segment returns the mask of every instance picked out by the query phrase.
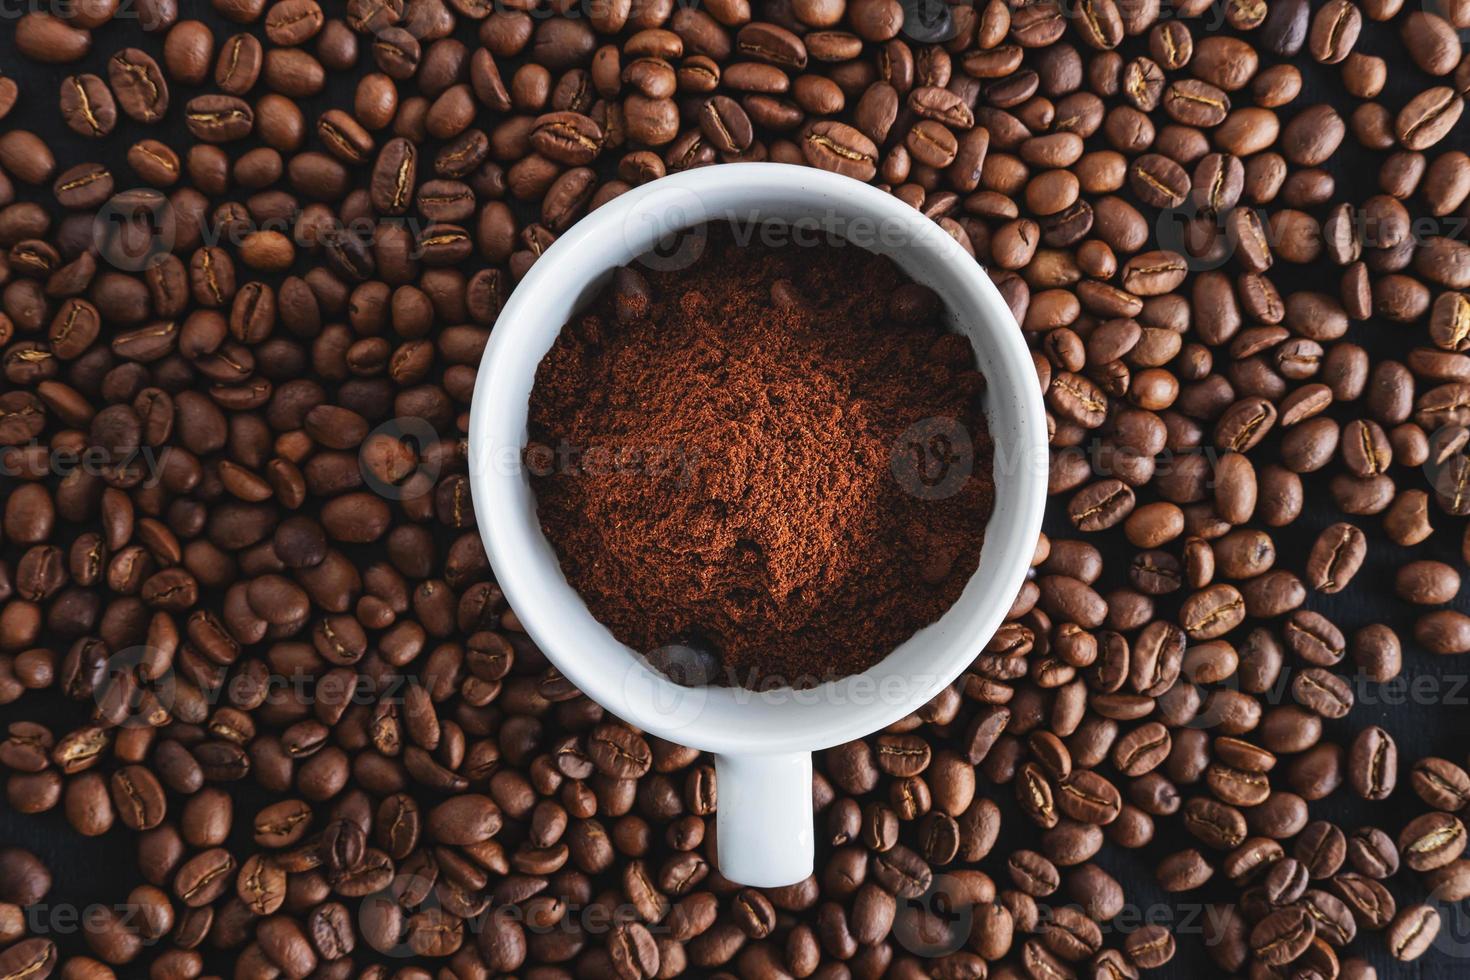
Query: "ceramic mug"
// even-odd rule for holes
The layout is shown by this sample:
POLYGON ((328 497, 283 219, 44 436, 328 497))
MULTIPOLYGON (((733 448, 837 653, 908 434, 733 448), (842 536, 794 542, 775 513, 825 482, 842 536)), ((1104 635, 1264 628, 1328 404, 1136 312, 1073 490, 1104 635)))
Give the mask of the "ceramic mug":
POLYGON ((617 716, 653 735, 714 754, 718 800, 716 836, 720 872, 737 883, 770 888, 806 878, 813 869, 812 752, 874 733, 924 705, 969 665, 998 628, 1026 576, 1040 529, 1047 484, 1047 425, 1031 356, 1009 308, 976 260, 929 218, 877 188, 822 170, 768 162, 699 167, 633 189, 583 217, 538 259, 507 301, 482 356, 472 402, 468 446, 474 509, 496 580, 531 638, 572 684, 617 716), (682 687, 665 678, 597 621, 567 582, 540 527, 523 454, 527 441, 528 402, 538 365, 566 322, 604 286, 616 268, 644 257, 654 269, 686 269, 701 253, 705 221, 756 221, 795 244, 825 242, 829 233, 893 259, 910 277, 933 288, 944 301, 951 327, 969 338, 987 385, 983 405, 995 446, 995 501, 977 569, 952 608, 865 672, 804 690, 786 688, 758 693, 732 687, 682 687))

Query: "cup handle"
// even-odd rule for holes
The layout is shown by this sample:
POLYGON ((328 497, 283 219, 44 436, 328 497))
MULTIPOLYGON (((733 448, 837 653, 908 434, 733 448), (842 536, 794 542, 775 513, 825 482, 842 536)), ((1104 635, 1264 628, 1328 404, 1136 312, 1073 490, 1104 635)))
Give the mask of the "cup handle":
POLYGON ((717 819, 717 854, 720 873, 732 881, 753 887, 777 887, 797 883, 812 874, 814 858, 814 822, 812 802, 812 754, 804 752, 740 755, 716 755, 717 819))

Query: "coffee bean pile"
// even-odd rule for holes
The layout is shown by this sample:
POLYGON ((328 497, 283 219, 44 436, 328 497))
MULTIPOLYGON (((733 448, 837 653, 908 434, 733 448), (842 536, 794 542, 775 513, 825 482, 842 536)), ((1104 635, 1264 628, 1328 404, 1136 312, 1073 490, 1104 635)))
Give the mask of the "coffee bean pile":
POLYGON ((1413 960, 1434 946, 1446 905, 1470 897, 1464 812, 1470 777, 1453 759, 1405 759, 1360 694, 1470 650, 1470 618, 1456 607, 1470 543, 1470 269, 1464 0, 1174 0, 988 0, 972 7, 924 0, 600 0, 544 6, 525 0, 211 0, 79 0, 9 9, 0 48, 19 60, 0 81, 0 487, 0 694, 7 807, 128 850, 137 876, 79 930, 31 930, 21 908, 67 890, 27 851, 0 851, 0 977, 543 978, 616 976, 1126 978, 1167 963, 1187 943, 1226 973, 1262 978, 1372 978, 1365 955, 1413 960), (549 667, 492 581, 469 501, 464 434, 476 364, 506 294, 549 245, 589 209, 672 170, 743 159, 804 163, 880 184, 933 219, 987 267, 1032 345, 1052 424, 1052 520, 1007 623, 955 685, 887 732, 822 753, 813 790, 820 840, 817 875, 787 889, 740 888, 714 871, 715 771, 707 758, 619 724, 549 667), (1197 926, 1140 921, 1114 872, 1131 853, 1197 926), (1356 623, 1370 591, 1404 612, 1403 623, 1356 623), (1382 826, 1390 803, 1421 815, 1382 826))

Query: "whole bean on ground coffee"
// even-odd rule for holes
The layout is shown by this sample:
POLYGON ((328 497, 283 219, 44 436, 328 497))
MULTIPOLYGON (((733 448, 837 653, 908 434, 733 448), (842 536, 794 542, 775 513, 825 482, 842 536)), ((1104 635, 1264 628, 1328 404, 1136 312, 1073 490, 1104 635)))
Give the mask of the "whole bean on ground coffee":
MULTIPOLYGON (((705 251, 688 270, 621 269, 587 311, 573 318, 541 364, 531 399, 532 463, 542 527, 557 550, 569 581, 617 637, 660 663, 670 646, 715 654, 722 684, 803 686, 866 669, 951 606, 975 570, 993 500, 992 447, 981 403, 985 386, 967 339, 944 328, 942 303, 933 291, 908 279, 891 261, 840 241, 813 247, 766 243, 755 227, 710 226, 705 251)), ((681 680, 702 682, 716 665, 680 657, 681 680)))

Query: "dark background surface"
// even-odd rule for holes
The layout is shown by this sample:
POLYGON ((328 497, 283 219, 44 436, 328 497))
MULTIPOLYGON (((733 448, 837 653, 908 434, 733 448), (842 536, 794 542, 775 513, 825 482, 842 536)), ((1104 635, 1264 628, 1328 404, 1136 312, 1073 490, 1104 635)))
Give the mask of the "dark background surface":
MULTIPOLYGON (((1344 790, 1311 808, 1312 817, 1331 819, 1347 829, 1372 823, 1395 835, 1406 821, 1426 809, 1407 787, 1407 766, 1423 755, 1439 755, 1465 765, 1470 748, 1470 658, 1436 658, 1416 646, 1411 637, 1414 609, 1392 596, 1393 569, 1409 558, 1435 557, 1463 569, 1459 545, 1466 521, 1434 513, 1435 536, 1411 552, 1393 546, 1382 535, 1379 517, 1350 518, 1370 535, 1369 558, 1348 592, 1336 596, 1310 595, 1307 605, 1334 620, 1347 633, 1369 622, 1389 623, 1405 642, 1405 678, 1393 685, 1355 684, 1359 703, 1347 719, 1326 724, 1329 737, 1346 742, 1362 727, 1378 723, 1397 738, 1402 772, 1397 793, 1383 804, 1363 804, 1344 790)), ((72 72, 91 71, 105 77, 105 57, 123 46, 136 45, 161 58, 161 37, 139 35, 134 21, 119 20, 96 32, 92 53, 78 65, 42 67, 21 59, 14 49, 13 24, 26 5, 0 5, 0 69, 20 81, 22 101, 0 127, 30 128, 48 139, 61 170, 87 160, 110 165, 122 190, 132 186, 123 153, 137 139, 154 136, 180 149, 188 144, 180 120, 182 104, 197 91, 174 84, 169 118, 160 126, 142 127, 122 118, 111 139, 101 143, 84 140, 63 126, 55 103, 60 80, 72 72)), ((79 936, 64 923, 68 907, 120 901, 141 880, 135 864, 133 834, 117 828, 98 840, 80 839, 57 810, 37 818, 14 814, 0 802, 0 842, 20 844, 40 854, 52 868, 56 883, 39 920, 52 922, 54 936, 66 952, 86 952, 79 936)), ((1198 901, 1229 901, 1235 889, 1218 879, 1187 901, 1172 901, 1151 884, 1154 865, 1168 853, 1195 844, 1173 820, 1164 819, 1156 843, 1137 854, 1108 845, 1097 860, 1125 885, 1130 904, 1125 930, 1147 920, 1171 926, 1179 937, 1180 955, 1155 977, 1210 976, 1218 972, 1201 952, 1198 901)), ((1350 951, 1371 958, 1384 977, 1456 978, 1470 976, 1470 908, 1442 908, 1446 923, 1439 943, 1420 963, 1406 966, 1389 960, 1379 937, 1362 933, 1350 951)), ((1308 479, 1308 508, 1294 528, 1274 533, 1278 548, 1277 566, 1301 572, 1308 548, 1320 529, 1340 519, 1326 488, 1331 469, 1308 479)), ((1393 111, 1431 82, 1406 59, 1394 28, 1368 22, 1356 50, 1385 57, 1390 66, 1390 85, 1380 100, 1393 111)), ((1384 154, 1362 152, 1350 138, 1327 167, 1338 180, 1338 198, 1357 202, 1376 192, 1376 172, 1384 154)), ((1426 341, 1425 329, 1374 321, 1352 324, 1348 338, 1367 347, 1375 358, 1403 358, 1410 348, 1426 341)), ((59 734, 86 721, 84 706, 43 695, 30 695, 0 710, 0 723, 26 719, 46 722, 59 734)), ((1337 68, 1314 65, 1304 56, 1295 60, 1308 79, 1302 96, 1282 114, 1320 102, 1335 104, 1346 118, 1357 103, 1342 91, 1337 68)), ((1001 882, 1005 856, 1014 848, 1035 846, 1035 835, 1013 807, 1011 788, 990 786, 981 783, 1007 813, 1000 844, 982 866, 1001 882)), ((1283 290, 1304 286, 1336 293, 1336 272, 1328 268, 1284 268, 1279 262, 1270 275, 1283 290)), ((1133 550, 1117 532, 1092 537, 1109 558, 1100 591, 1120 585, 1133 550)), ((309 127, 328 106, 350 106, 353 75, 330 75, 327 92, 301 102, 309 127)), ((269 799, 250 783, 230 787, 238 797, 235 846, 249 854, 248 819, 269 799)), ((1423 899, 1422 884, 1406 869, 1390 884, 1401 906, 1423 899)), ((185 3, 185 14, 210 22, 220 43, 234 31, 200 3, 185 3)), ((1429 489, 1429 475, 1395 468, 1401 486, 1429 489)), ((1060 506, 1052 506, 1047 530, 1061 538, 1071 533, 1060 506)), ((1470 126, 1462 122, 1457 133, 1435 150, 1470 147, 1470 126)), ((20 197, 52 206, 46 189, 18 188, 20 197)), ((229 976, 229 956, 213 956, 211 969, 229 976)), ((1125 57, 1146 52, 1141 38, 1124 44, 1125 57)), ((1356 417, 1352 405, 1334 409, 1341 421, 1356 417)), ((471 43, 472 33, 462 24, 457 36, 471 43)), ((495 122, 484 113, 476 124, 488 129, 495 122)), ((329 16, 341 16, 338 4, 326 3, 329 16)), ((1463 592, 1456 607, 1470 610, 1470 601, 1463 592)), ((1236 94, 1236 105, 1248 103, 1248 91, 1236 94)), ((372 69, 364 53, 357 72, 372 69)), ((1160 613, 1173 613, 1171 604, 1161 600, 1160 613)), ((1268 454, 1275 442, 1269 441, 1256 455, 1268 454)), ((1191 20, 1197 37, 1205 27, 1191 20)))

